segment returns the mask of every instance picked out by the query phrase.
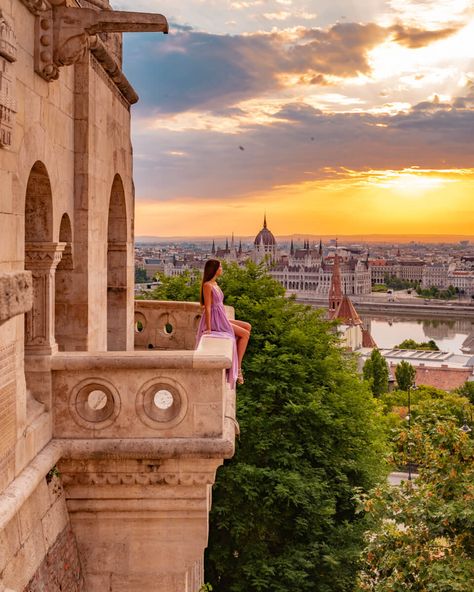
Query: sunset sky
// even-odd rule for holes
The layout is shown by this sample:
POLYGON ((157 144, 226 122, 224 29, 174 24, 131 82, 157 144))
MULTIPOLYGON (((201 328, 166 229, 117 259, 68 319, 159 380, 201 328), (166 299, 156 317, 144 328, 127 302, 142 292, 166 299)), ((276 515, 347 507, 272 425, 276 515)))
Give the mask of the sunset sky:
POLYGON ((474 2, 466 0, 114 0, 114 8, 163 13, 172 26, 169 36, 148 33, 124 36, 124 70, 141 98, 132 111, 136 194, 136 234, 164 236, 246 236, 258 233, 265 210, 271 230, 276 234, 309 233, 316 235, 379 234, 474 234, 474 2))

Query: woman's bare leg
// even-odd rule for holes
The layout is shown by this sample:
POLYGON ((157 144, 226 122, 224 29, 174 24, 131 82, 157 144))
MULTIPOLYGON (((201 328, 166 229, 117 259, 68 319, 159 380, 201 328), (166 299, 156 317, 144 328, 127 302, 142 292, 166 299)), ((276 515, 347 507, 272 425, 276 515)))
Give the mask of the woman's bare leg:
POLYGON ((250 332, 251 332, 251 324, 247 322, 238 320, 230 320, 231 325, 236 325, 241 327, 245 329, 250 332))
POLYGON ((238 356, 239 370, 240 372, 242 362, 248 343, 250 335, 250 331, 244 328, 239 324, 235 324, 231 321, 232 328, 237 339, 237 350, 238 356))

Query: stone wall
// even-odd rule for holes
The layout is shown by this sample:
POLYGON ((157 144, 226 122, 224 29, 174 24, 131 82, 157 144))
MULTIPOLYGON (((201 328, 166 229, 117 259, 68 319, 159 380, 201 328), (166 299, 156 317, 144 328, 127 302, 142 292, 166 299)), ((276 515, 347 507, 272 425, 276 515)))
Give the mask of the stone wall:
POLYGON ((71 529, 63 490, 59 476, 53 476, 49 483, 43 478, 32 494, 21 507, 18 512, 0 533, 0 583, 16 592, 60 592, 83 592, 81 570, 74 536, 71 529))
POLYGON ((84 592, 84 581, 81 573, 81 569, 75 537, 69 525, 58 537, 56 541, 48 552, 38 570, 23 592, 84 592))

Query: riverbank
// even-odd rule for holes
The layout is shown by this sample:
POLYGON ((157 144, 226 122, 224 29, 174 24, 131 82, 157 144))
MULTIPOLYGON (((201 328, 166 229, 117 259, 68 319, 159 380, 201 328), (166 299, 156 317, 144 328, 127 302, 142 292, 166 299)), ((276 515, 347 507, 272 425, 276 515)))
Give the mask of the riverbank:
MULTIPOLYGON (((409 316, 415 316, 419 318, 436 317, 454 319, 459 319, 474 318, 474 304, 466 303, 437 301, 435 302, 427 302, 417 299, 404 297, 399 299, 395 296, 393 300, 388 301, 386 295, 379 297, 373 295, 366 298, 351 296, 352 301, 359 313, 382 314, 392 315, 401 314, 409 316)), ((327 308, 328 303, 327 298, 322 298, 306 297, 297 296, 296 300, 301 303, 310 305, 319 308, 327 308)))

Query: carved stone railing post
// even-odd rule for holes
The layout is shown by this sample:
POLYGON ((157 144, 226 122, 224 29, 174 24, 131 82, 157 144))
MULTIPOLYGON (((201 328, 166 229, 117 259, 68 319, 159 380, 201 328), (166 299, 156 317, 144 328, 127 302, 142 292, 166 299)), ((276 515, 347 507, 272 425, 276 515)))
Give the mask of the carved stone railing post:
POLYGON ((66 247, 66 243, 41 243, 27 243, 25 251, 25 269, 31 271, 33 279, 33 305, 32 310, 26 314, 26 322, 25 353, 44 355, 51 355, 59 350, 54 336, 55 327, 55 304, 54 300, 55 290, 55 271, 62 258, 62 254, 66 247))

